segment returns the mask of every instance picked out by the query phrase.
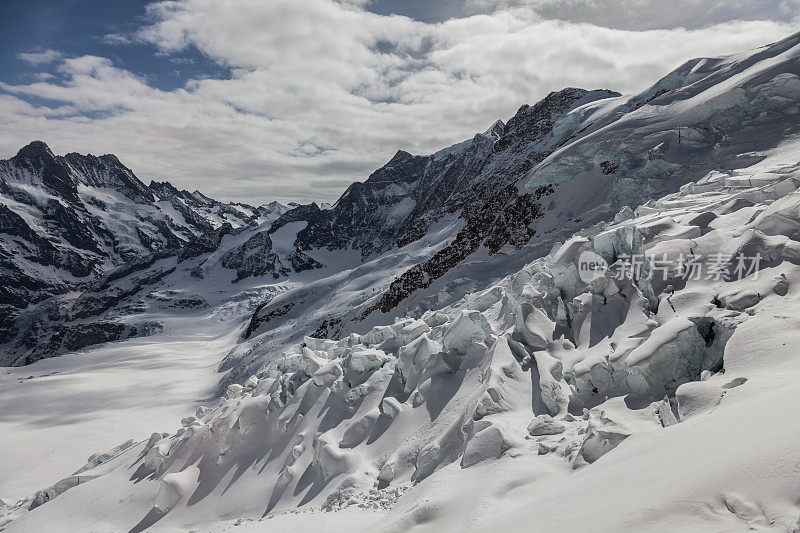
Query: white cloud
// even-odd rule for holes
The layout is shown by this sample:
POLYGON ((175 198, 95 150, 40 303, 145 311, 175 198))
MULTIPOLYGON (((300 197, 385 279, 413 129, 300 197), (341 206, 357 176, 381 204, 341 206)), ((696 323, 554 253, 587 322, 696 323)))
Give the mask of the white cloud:
POLYGON ((112 45, 120 45, 118 46, 134 44, 131 38, 129 35, 111 33, 113 34, 107 34, 103 36, 102 41, 107 44, 112 45))
POLYGON ((48 49, 48 50, 33 52, 21 53, 17 54, 17 58, 35 65, 47 64, 52 63, 63 56, 60 52, 48 49))
POLYGON ((143 178, 167 178, 183 188, 198 188, 211 195, 245 201, 335 199, 351 181, 364 178, 400 148, 416 153, 429 153, 482 131, 498 118, 508 119, 522 103, 531 103, 562 87, 610 88, 626 92, 640 90, 690 57, 733 52, 768 43, 793 31, 790 25, 773 21, 724 23, 697 30, 626 31, 588 24, 545 20, 530 9, 514 8, 431 25, 398 16, 380 16, 364 11, 359 2, 324 0, 179 0, 148 6, 149 23, 136 36, 169 55, 191 45, 231 71, 230 79, 193 80, 180 90, 162 91, 106 59, 89 56, 61 60, 54 72, 58 78, 17 86, 1 83, 0 108, 0 154, 11 154, 33 137, 47 141, 55 151, 114 152, 143 178), (20 98, 41 97, 61 104, 53 111, 24 103, 20 98))
POLYGON ((584 22, 619 29, 644 30, 649 29, 667 29, 679 27, 696 29, 726 22, 745 20, 755 21, 764 20, 791 22, 796 21, 800 10, 800 0, 753 0, 732 2, 728 0, 672 0, 668 2, 661 0, 465 0, 464 12, 473 14, 488 13, 511 7, 526 7, 545 18, 576 22, 584 22))

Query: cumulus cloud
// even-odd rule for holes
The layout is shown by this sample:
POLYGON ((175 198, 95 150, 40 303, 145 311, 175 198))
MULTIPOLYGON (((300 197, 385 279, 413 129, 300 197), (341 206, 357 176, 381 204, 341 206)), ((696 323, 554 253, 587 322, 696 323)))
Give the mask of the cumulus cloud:
POLYGON ((191 46, 231 71, 228 79, 198 79, 175 91, 163 91, 102 57, 62 58, 52 71, 55 77, 24 85, 0 84, 0 153, 11 154, 31 138, 42 138, 57 151, 114 152, 142 177, 172 180, 177 185, 225 198, 256 202, 276 198, 282 200, 333 200, 354 180, 363 179, 399 149, 427 154, 484 130, 498 118, 508 119, 521 104, 533 102, 565 86, 615 89, 626 93, 641 90, 684 61, 699 55, 720 55, 765 44, 793 31, 790 25, 779 21, 723 22, 699 29, 628 31, 595 24, 547 19, 530 8, 516 6, 430 25, 401 16, 382 16, 364 10, 364 1, 309 0, 178 0, 148 5, 148 22, 130 38, 155 46, 161 54, 173 54, 191 46), (31 103, 33 98, 57 103, 50 108, 31 103))

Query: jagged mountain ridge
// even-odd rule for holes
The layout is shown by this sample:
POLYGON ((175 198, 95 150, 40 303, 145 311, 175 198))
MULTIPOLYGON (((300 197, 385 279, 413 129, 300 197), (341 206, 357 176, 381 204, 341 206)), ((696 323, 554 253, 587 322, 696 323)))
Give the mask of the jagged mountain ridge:
MULTIPOLYGON (((466 219, 473 217, 485 203, 486 196, 504 188, 547 156, 557 146, 575 132, 565 128, 554 128, 559 119, 572 109, 592 101, 620 95, 612 91, 568 88, 549 95, 533 106, 525 105, 505 124, 499 120, 487 131, 468 140, 428 156, 416 156, 399 150, 388 163, 370 175, 366 181, 353 183, 330 209, 321 209, 314 203, 291 210, 274 222, 269 231, 270 235, 289 223, 307 223, 298 233, 295 244, 298 255, 317 249, 335 250, 354 249, 365 259, 422 238, 434 223, 446 217, 456 215, 466 219)), ((245 270, 238 275, 244 277, 259 273, 245 270)), ((264 269, 274 270, 269 264, 264 269)), ((311 264, 300 268, 312 268, 311 264)))
MULTIPOLYGON (((219 202, 196 192, 180 191, 167 182, 152 182, 148 187, 113 155, 96 156, 73 153, 56 157, 44 142, 34 141, 20 150, 14 157, 0 162, 0 338, 0 346, 12 340, 21 331, 16 321, 23 310, 56 295, 85 290, 108 272, 181 254, 185 257, 200 254, 216 248, 221 234, 256 225, 275 218, 287 209, 279 204, 261 207, 219 202)), ((100 335, 97 340, 116 340, 123 329, 117 324, 109 335, 100 335)), ((29 342, 35 342, 35 336, 29 335, 29 342)), ((75 349, 80 343, 69 345, 75 349)))

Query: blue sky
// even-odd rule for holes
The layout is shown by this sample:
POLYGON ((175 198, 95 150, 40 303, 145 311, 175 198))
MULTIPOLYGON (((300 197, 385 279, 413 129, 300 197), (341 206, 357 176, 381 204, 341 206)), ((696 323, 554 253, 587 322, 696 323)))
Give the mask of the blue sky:
MULTIPOLYGON (((207 77, 224 78, 229 77, 229 71, 208 58, 193 46, 170 54, 159 54, 154 44, 133 42, 124 46, 107 36, 125 36, 147 22, 146 6, 153 1, 140 0, 3 0, 0 4, 0 71, 3 81, 10 83, 29 83, 39 71, 18 56, 22 54, 47 50, 59 51, 65 55, 92 55, 111 58, 116 65, 145 78, 154 86, 164 90, 173 90, 184 86, 188 80, 207 77)), ((426 22, 440 22, 446 20, 459 11, 457 0, 377 0, 366 6, 369 11, 384 15, 399 14, 426 22)))
POLYGON ((334 200, 353 180, 361 180, 400 149, 427 154, 483 131, 498 118, 508 119, 522 103, 532 103, 565 85, 637 92, 691 57, 731 53, 773 42, 796 30, 800 0, 753 0, 747 3, 698 0, 372 0, 181 0, 170 2, 76 0, 0 1, 0 158, 9 157, 32 139, 45 140, 55 152, 115 153, 144 180, 162 179, 221 198, 248 202, 334 200))
POLYGON ((189 79, 200 77, 227 77, 228 71, 207 58, 194 47, 169 55, 157 54, 156 46, 146 43, 135 43, 125 46, 108 42, 107 35, 125 35, 146 22, 145 1, 119 0, 3 0, 0 4, 0 71, 3 81, 14 83, 30 82, 37 71, 31 64, 19 58, 19 54, 53 49, 69 56, 92 55, 111 58, 119 66, 146 78, 155 86, 165 90, 171 90, 184 86, 189 79))

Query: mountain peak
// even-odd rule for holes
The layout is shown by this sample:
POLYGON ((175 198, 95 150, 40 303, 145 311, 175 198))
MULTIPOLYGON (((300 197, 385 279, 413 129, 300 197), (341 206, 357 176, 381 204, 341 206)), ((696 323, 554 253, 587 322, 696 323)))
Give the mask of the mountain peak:
POLYGON ((27 145, 20 149, 16 155, 16 158, 30 160, 54 160, 55 156, 46 143, 38 140, 34 140, 27 145))
POLYGON ((120 166, 124 166, 117 156, 113 154, 105 154, 99 157, 99 159, 110 162, 116 165, 120 166))
POLYGON ((148 187, 148 188, 162 199, 169 199, 175 196, 180 195, 180 191, 176 188, 168 181, 159 182, 152 179, 148 187))
POLYGON ((398 162, 412 157, 414 156, 410 153, 406 151, 402 150, 398 150, 395 154, 390 161, 390 163, 394 162, 398 162))
POLYGON ((500 137, 503 133, 505 128, 505 124, 502 120, 498 119, 491 127, 484 132, 484 135, 495 138, 496 139, 500 137))
POLYGON ((17 154, 10 160, 15 164, 28 169, 37 176, 38 180, 53 192, 68 201, 77 201, 78 197, 76 187, 68 169, 59 158, 55 156, 44 141, 35 140, 19 150, 17 154))

